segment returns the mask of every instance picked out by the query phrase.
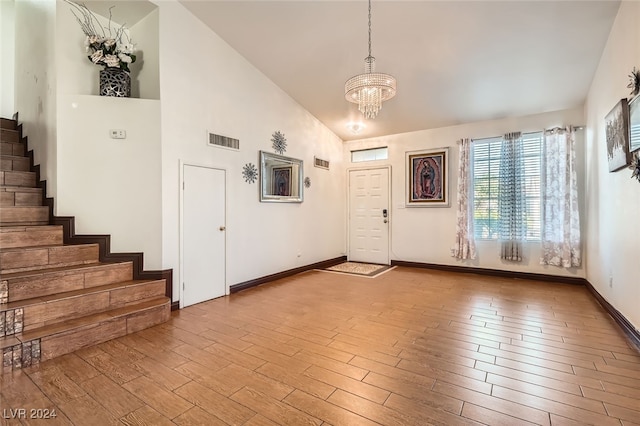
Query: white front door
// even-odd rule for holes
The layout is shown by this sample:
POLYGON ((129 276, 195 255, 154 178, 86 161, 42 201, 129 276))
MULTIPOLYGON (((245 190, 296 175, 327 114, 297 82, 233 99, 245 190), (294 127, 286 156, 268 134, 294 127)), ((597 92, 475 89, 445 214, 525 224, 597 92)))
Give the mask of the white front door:
POLYGON ((226 193, 226 174, 224 170, 188 165, 184 165, 183 174, 183 211, 182 230, 183 236, 181 306, 184 307, 218 297, 226 295, 225 261, 226 221, 225 213, 226 193))
POLYGON ((384 264, 389 264, 389 223, 390 219, 389 196, 389 168, 380 168, 379 169, 353 170, 349 171, 349 240, 348 261, 384 264))

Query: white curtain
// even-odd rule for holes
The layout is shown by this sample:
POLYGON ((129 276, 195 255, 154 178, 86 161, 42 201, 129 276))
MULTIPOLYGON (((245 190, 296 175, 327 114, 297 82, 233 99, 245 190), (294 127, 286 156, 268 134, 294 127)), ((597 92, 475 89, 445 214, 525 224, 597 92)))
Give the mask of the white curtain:
POLYGON ((498 228, 498 237, 500 241, 500 259, 515 261, 522 261, 522 254, 523 244, 526 234, 526 209, 523 144, 521 132, 507 133, 502 144, 500 164, 498 198, 499 213, 498 228))
POLYGON ((540 264, 568 267, 581 266, 581 244, 577 186, 577 176, 575 166, 575 132, 573 128, 562 129, 556 128, 545 132, 543 141, 541 193, 543 212, 541 236, 542 242, 542 254, 540 264))
POLYGON ((458 141, 459 149, 459 164, 458 175, 457 198, 457 214, 456 237, 455 245, 451 248, 451 255, 456 258, 461 259, 476 259, 476 254, 473 225, 473 199, 472 192, 473 188, 471 160, 471 140, 466 138, 458 141))

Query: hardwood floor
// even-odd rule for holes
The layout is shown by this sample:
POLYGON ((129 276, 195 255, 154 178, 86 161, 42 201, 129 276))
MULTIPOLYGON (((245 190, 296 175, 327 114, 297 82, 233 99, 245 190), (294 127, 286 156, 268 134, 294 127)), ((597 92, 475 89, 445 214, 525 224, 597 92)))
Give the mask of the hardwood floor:
POLYGON ((20 371, 0 374, 0 424, 151 425, 275 425, 397 425, 456 424, 627 425, 640 424, 640 355, 584 287, 569 285, 404 268, 399 267, 373 279, 322 272, 308 272, 174 312, 167 323, 54 359, 20 371), (56 419, 39 420, 48 410, 55 410, 56 419))

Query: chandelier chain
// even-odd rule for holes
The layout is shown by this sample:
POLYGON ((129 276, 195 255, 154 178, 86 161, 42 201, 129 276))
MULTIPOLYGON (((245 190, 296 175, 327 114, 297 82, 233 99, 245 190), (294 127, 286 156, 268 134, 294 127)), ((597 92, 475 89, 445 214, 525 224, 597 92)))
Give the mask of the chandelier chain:
POLYGON ((371 0, 369 0, 368 11, 368 57, 372 57, 372 53, 371 32, 371 0))

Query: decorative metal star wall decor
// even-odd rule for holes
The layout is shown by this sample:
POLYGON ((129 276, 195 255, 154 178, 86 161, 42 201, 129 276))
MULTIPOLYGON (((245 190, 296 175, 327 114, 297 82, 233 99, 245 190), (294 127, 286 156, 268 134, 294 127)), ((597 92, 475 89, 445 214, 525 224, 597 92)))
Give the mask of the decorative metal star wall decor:
POLYGON ((242 174, 244 179, 245 179, 245 182, 250 183, 254 183, 257 179, 258 175, 258 171, 256 167, 256 166, 251 163, 247 163, 243 168, 242 174))
POLYGON ((311 182, 310 177, 305 177, 304 182, 304 184, 305 188, 309 188, 311 186, 311 182))
POLYGON ((272 145, 275 152, 282 155, 286 150, 287 144, 284 134, 279 131, 275 131, 277 132, 273 133, 271 141, 272 141, 273 145, 272 145))

